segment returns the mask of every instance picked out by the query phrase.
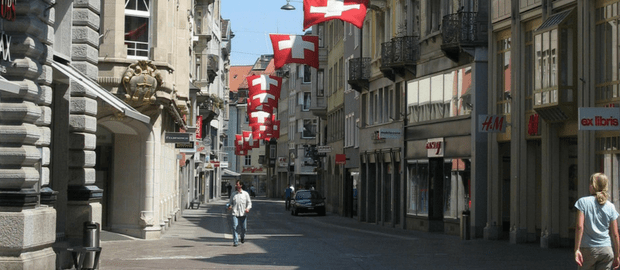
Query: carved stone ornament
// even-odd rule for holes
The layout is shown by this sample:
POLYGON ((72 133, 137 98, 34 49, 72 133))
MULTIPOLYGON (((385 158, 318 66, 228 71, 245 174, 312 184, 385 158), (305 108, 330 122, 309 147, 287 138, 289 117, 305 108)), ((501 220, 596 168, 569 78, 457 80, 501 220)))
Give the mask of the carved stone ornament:
POLYGON ((125 101, 134 106, 149 105, 155 103, 156 99, 155 93, 159 87, 163 84, 162 76, 158 71, 156 66, 151 63, 151 61, 142 60, 130 65, 125 72, 123 76, 122 82, 125 89, 125 101))

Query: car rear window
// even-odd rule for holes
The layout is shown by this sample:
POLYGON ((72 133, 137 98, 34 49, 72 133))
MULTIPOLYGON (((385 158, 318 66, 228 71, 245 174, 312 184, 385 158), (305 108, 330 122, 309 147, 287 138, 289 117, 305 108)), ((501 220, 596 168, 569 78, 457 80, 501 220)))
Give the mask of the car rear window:
POLYGON ((321 197, 318 192, 298 192, 296 196, 297 199, 317 199, 321 198, 321 197))

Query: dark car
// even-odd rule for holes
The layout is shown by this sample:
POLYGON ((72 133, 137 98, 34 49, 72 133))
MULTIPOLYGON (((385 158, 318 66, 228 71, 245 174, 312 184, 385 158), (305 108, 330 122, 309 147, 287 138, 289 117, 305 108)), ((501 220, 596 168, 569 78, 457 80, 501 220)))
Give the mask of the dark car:
POLYGON ((294 197, 291 202, 292 208, 291 214, 296 216, 299 213, 315 212, 319 215, 324 216, 326 212, 325 207, 325 199, 319 192, 312 190, 300 190, 296 192, 294 197))

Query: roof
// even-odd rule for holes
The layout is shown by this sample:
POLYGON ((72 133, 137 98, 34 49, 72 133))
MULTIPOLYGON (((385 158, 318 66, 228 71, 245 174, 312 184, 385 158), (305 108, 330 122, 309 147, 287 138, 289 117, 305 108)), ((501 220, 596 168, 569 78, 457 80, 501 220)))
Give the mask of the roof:
MULTIPOLYGON (((246 76, 261 75, 265 74, 268 75, 274 75, 275 73, 275 66, 274 62, 273 55, 262 55, 257 61, 254 65, 251 70, 246 76)), ((246 80, 243 80, 237 89, 248 89, 248 85, 246 80)))
MULTIPOLYGON (((248 65, 246 66, 231 66, 230 70, 229 71, 229 83, 230 91, 235 93, 239 91, 238 90, 241 84, 245 82, 245 79, 248 75, 252 69, 253 65, 248 65)), ((247 83, 245 83, 246 87, 247 89, 247 83)))

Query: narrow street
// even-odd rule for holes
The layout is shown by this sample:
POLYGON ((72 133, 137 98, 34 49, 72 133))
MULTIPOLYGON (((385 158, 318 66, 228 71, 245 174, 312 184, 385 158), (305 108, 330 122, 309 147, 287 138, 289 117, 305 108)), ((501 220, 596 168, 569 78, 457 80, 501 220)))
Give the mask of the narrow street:
POLYGON ((576 269, 570 249, 543 249, 533 245, 511 245, 504 241, 491 241, 479 240, 463 241, 455 236, 401 230, 383 227, 329 214, 323 217, 311 214, 295 216, 284 210, 284 202, 256 197, 249 219, 246 243, 233 248, 230 226, 230 219, 224 205, 227 201, 217 201, 195 210, 185 210, 183 217, 172 226, 160 240, 139 240, 108 232, 102 232, 102 252, 99 269, 394 269, 576 269))

